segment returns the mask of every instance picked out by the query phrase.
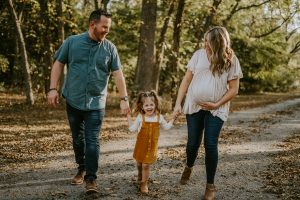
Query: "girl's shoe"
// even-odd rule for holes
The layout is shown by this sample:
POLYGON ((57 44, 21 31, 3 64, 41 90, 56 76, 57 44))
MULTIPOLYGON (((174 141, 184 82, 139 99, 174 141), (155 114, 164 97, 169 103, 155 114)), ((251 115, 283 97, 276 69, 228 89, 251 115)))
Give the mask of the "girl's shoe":
POLYGON ((180 183, 183 185, 187 184, 188 180, 189 181, 192 171, 192 167, 190 167, 186 166, 184 169, 184 170, 181 177, 180 183))
POLYGON ((212 184, 207 184, 206 187, 205 193, 204 200, 215 200, 216 193, 216 189, 214 185, 212 184))
POLYGON ((145 182, 141 182, 140 185, 140 192, 144 194, 147 194, 148 192, 148 188, 147 181, 143 181, 145 182))

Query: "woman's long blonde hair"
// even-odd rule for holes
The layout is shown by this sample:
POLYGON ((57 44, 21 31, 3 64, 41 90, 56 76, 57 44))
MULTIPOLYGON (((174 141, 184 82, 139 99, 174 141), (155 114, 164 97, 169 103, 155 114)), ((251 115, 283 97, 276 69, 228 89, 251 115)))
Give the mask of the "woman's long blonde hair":
POLYGON ((230 40, 229 35, 227 31, 224 27, 220 26, 216 26, 211 28, 205 33, 204 37, 206 45, 208 45, 211 55, 209 56, 209 60, 211 64, 210 67, 211 72, 215 75, 216 74, 220 75, 225 72, 229 70, 232 64, 232 58, 234 54, 234 53, 230 46, 230 40))

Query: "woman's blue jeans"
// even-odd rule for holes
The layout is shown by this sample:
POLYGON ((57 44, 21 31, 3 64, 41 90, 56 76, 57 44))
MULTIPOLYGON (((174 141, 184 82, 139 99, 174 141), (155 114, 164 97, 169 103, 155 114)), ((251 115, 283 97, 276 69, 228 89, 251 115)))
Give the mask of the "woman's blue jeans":
POLYGON ((218 140, 221 129, 224 123, 225 122, 218 117, 212 115, 209 111, 201 110, 199 112, 191 114, 186 115, 188 131, 188 140, 186 148, 187 160, 187 167, 193 167, 198 154, 198 151, 202 140, 203 132, 204 134, 205 159, 206 172, 207 178, 207 183, 214 184, 214 179, 217 167, 218 161, 218 140))
POLYGON ((74 149, 76 163, 78 164, 78 170, 85 170, 86 174, 84 178, 86 180, 93 180, 97 178, 96 174, 98 169, 99 151, 99 134, 104 116, 105 111, 104 109, 98 110, 85 111, 79 110, 67 104, 67 111, 68 119, 70 127, 72 133, 73 145, 73 151, 74 149))

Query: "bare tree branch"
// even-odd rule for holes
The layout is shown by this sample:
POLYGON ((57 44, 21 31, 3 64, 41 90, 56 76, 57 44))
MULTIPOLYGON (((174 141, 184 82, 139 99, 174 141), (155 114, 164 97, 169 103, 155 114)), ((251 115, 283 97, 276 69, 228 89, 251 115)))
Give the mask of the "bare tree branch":
POLYGON ((291 38, 293 34, 295 34, 300 27, 300 26, 298 27, 297 27, 289 33, 286 37, 286 41, 287 41, 291 38))
POLYGON ((267 0, 262 2, 258 4, 252 4, 247 6, 241 7, 243 6, 239 7, 239 4, 241 0, 236 0, 236 3, 235 4, 230 12, 230 13, 224 21, 223 19, 223 24, 226 25, 236 13, 242 10, 248 10, 246 9, 256 8, 261 6, 267 3, 274 1, 275 0, 267 0))
POLYGON ((248 6, 240 7, 235 11, 237 12, 241 10, 247 10, 247 9, 259 7, 265 4, 276 0, 267 0, 265 1, 264 1, 258 4, 253 4, 248 6))
POLYGON ((290 54, 293 54, 299 51, 300 51, 300 41, 298 41, 295 46, 290 52, 290 54))
POLYGON ((277 30, 289 20, 294 17, 294 16, 297 12, 294 13, 290 15, 290 16, 283 20, 283 22, 279 25, 266 32, 262 34, 253 36, 255 38, 259 38, 267 36, 271 34, 277 30))

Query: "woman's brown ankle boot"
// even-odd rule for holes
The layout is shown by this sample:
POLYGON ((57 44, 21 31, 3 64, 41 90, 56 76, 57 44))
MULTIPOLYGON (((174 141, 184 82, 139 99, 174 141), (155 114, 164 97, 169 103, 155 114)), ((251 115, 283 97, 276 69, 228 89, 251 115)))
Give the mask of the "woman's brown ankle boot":
POLYGON ((216 193, 216 189, 214 185, 212 184, 207 184, 206 187, 205 193, 204 200, 215 200, 216 193))
POLYGON ((187 165, 184 169, 184 170, 181 177, 180 183, 183 185, 187 184, 187 183, 189 180, 191 175, 192 169, 192 167, 187 167, 187 165))
POLYGON ((147 185, 148 181, 143 181, 145 182, 141 182, 140 185, 140 192, 144 194, 147 194, 148 192, 148 183, 147 185))

